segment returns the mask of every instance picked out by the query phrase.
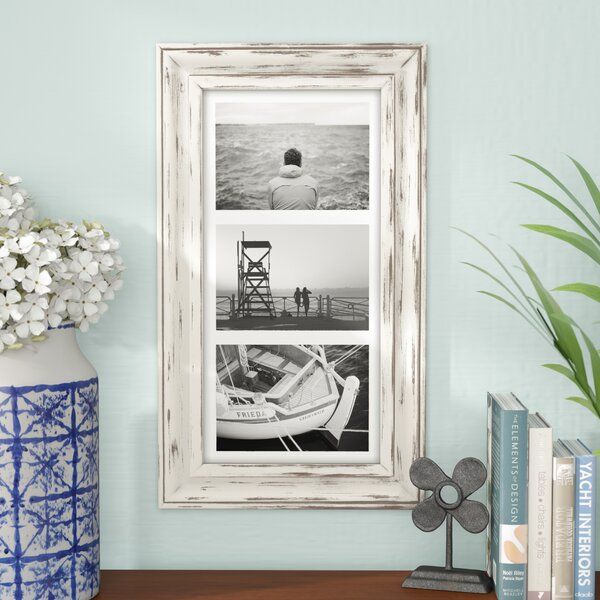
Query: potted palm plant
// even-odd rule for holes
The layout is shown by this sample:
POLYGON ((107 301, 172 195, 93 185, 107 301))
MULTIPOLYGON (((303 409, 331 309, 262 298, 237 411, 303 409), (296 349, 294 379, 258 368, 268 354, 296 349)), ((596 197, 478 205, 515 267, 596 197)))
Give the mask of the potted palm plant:
MULTIPOLYGON (((555 349, 560 362, 542 365, 568 379, 577 389, 577 393, 568 397, 569 401, 579 404, 600 420, 600 354, 589 333, 572 318, 558 301, 558 293, 563 292, 581 294, 594 303, 600 303, 600 286, 595 282, 568 282, 551 290, 547 289, 538 275, 523 255, 511 247, 530 286, 520 283, 520 273, 505 264, 490 247, 471 234, 461 230, 488 253, 496 267, 494 272, 471 262, 463 263, 482 273, 499 287, 499 292, 479 291, 501 303, 517 313, 555 349)), ((600 267, 600 190, 589 172, 575 159, 570 158, 581 178, 587 191, 587 200, 581 200, 557 177, 537 162, 521 156, 516 156, 542 173, 560 193, 549 192, 523 182, 514 182, 551 205, 565 215, 574 230, 541 224, 523 224, 526 229, 554 238, 576 249, 600 267)))

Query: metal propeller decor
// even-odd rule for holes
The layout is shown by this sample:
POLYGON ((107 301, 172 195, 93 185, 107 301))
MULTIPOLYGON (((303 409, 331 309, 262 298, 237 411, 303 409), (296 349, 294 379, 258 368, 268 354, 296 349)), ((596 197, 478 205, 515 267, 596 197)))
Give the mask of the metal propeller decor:
POLYGON ((492 580, 485 572, 477 570, 454 568, 452 558, 452 525, 454 518, 467 531, 474 534, 482 532, 488 524, 489 516, 487 508, 480 502, 466 499, 485 483, 487 478, 487 471, 481 460, 470 457, 457 462, 451 477, 447 476, 435 462, 428 458, 417 459, 410 468, 410 479, 415 486, 422 490, 432 492, 428 497, 415 507, 412 513, 413 522, 421 530, 427 532, 434 531, 446 521, 446 563, 444 567, 420 566, 404 581, 403 588, 413 588, 481 593, 489 593, 493 588, 492 580))

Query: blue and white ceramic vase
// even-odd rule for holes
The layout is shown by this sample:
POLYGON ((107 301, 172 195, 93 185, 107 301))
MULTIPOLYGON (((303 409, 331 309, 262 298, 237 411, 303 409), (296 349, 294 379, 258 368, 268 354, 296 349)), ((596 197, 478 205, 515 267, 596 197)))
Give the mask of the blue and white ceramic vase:
POLYGON ((48 332, 47 340, 22 349, 6 351, 0 355, 0 599, 88 600, 99 592, 98 381, 96 371, 80 351, 73 327, 68 325, 48 332))

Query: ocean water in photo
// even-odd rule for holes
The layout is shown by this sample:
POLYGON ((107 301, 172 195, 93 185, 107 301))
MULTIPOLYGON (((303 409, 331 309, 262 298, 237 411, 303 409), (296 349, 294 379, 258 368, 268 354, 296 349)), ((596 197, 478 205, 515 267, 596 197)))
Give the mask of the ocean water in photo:
MULTIPOLYGON (((337 373, 344 378, 353 375, 359 379, 360 385, 358 393, 350 419, 346 427, 347 431, 343 433, 338 447, 338 451, 368 451, 369 403, 369 349, 366 345, 336 367, 337 373)), ((285 451, 284 447, 278 438, 267 440, 246 440, 217 438, 217 451, 285 451)), ((319 431, 313 431, 293 437, 303 451, 336 451, 325 440, 319 431)), ((328 362, 333 362, 340 358, 350 350, 353 346, 339 345, 327 345, 325 349, 328 362)))
POLYGON ((369 125, 319 125, 305 123, 301 124, 268 124, 264 125, 216 124, 216 210, 268 210, 267 187, 269 180, 276 176, 283 163, 283 153, 293 146, 302 152, 304 172, 315 178, 319 185, 319 209, 332 210, 338 209, 349 210, 369 209, 369 125))

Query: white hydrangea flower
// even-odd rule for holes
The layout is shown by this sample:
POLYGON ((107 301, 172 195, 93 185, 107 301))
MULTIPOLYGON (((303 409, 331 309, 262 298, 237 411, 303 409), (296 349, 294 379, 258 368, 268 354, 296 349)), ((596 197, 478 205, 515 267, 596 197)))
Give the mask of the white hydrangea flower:
POLYGON ((76 274, 77 274, 80 280, 90 282, 94 276, 98 274, 99 268, 98 262, 95 261, 92 253, 86 250, 85 251, 79 252, 75 254, 69 266, 71 271, 76 274))
POLYGON ((85 297, 89 299, 94 302, 99 302, 103 299, 106 292, 108 288, 108 284, 106 280, 101 276, 97 275, 89 282, 84 283, 81 289, 85 293, 85 297))
POLYGON ((82 235, 80 234, 81 237, 80 246, 86 249, 95 252, 108 252, 111 248, 111 244, 109 240, 105 235, 105 233, 102 229, 94 228, 93 230, 87 231, 82 235))
POLYGON ((46 311, 50 305, 46 296, 35 293, 30 293, 25 296, 25 300, 21 303, 21 307, 26 307, 22 312, 24 313, 30 310, 34 306, 38 308, 42 309, 42 311, 46 311))
POLYGON ((104 273, 110 272, 114 268, 115 264, 115 259, 110 253, 104 253, 94 252, 94 260, 98 263, 100 271, 104 273))
POLYGON ((5 293, 0 293, 0 318, 1 326, 8 321, 10 317, 16 320, 20 319, 23 316, 19 309, 19 304, 21 300, 21 295, 16 290, 12 289, 5 293))
POLYGON ((12 328, 10 329, 0 329, 0 353, 2 353, 7 346, 9 347, 13 345, 17 342, 17 337, 14 332, 12 328))
POLYGON ((59 285, 60 289, 57 293, 59 297, 66 301, 71 300, 76 301, 81 299, 82 293, 79 280, 74 278, 69 278, 61 281, 59 285))
POLYGON ((23 309, 23 315, 20 320, 16 323, 15 330, 18 337, 22 339, 26 339, 32 336, 39 336, 46 328, 44 322, 45 314, 44 309, 34 304, 23 302, 20 307, 23 309))
POLYGON ((3 195, 0 195, 0 216, 7 217, 11 216, 15 211, 16 209, 13 205, 12 200, 3 195))
POLYGON ((34 244, 30 250, 25 255, 25 259, 31 264, 38 267, 46 266, 55 261, 60 257, 60 253, 57 249, 50 247, 45 247, 40 244, 34 244))
POLYGON ((47 219, 35 222, 35 210, 25 189, 20 186, 21 178, 7 176, 0 172, 0 353, 7 348, 18 348, 35 339, 49 327, 54 328, 70 320, 84 332, 108 309, 105 301, 113 299, 115 291, 122 287, 123 260, 117 253, 120 243, 108 235, 99 223, 85 221, 78 226, 64 220, 54 221, 47 219))
POLYGON ((52 281, 51 277, 47 270, 41 270, 37 267, 33 265, 29 265, 25 270, 25 276, 22 281, 23 289, 28 292, 32 292, 34 291, 39 294, 44 294, 50 292, 50 285, 52 281))
POLYGON ((100 317, 100 313, 96 313, 96 314, 85 317, 80 320, 78 324, 79 329, 83 332, 88 332, 90 324, 94 324, 98 322, 100 317))
POLYGON ((54 287, 53 291, 58 293, 60 287, 63 283, 63 280, 71 280, 76 276, 69 269, 70 259, 60 259, 60 257, 48 266, 53 279, 54 287))
POLYGON ((58 327, 62 322, 67 313, 67 306, 65 300, 59 296, 54 296, 51 300, 49 304, 47 315, 48 324, 54 328, 58 327))
POLYGON ((115 294, 114 293, 122 288, 123 282, 121 278, 116 278, 108 283, 107 289, 104 293, 104 300, 110 300, 114 299, 115 294))
POLYGON ((67 308, 67 312, 70 319, 76 322, 83 318, 83 308, 82 303, 81 296, 79 300, 72 299, 66 302, 67 308))
POLYGON ((16 254, 26 254, 30 252, 34 246, 36 240, 36 236, 31 233, 21 236, 17 236, 7 239, 6 244, 10 252, 16 254))
POLYGON ((17 260, 13 256, 8 256, 1 260, 0 261, 0 288, 5 290, 14 289, 17 283, 22 281, 25 275, 25 269, 18 266, 17 260))

